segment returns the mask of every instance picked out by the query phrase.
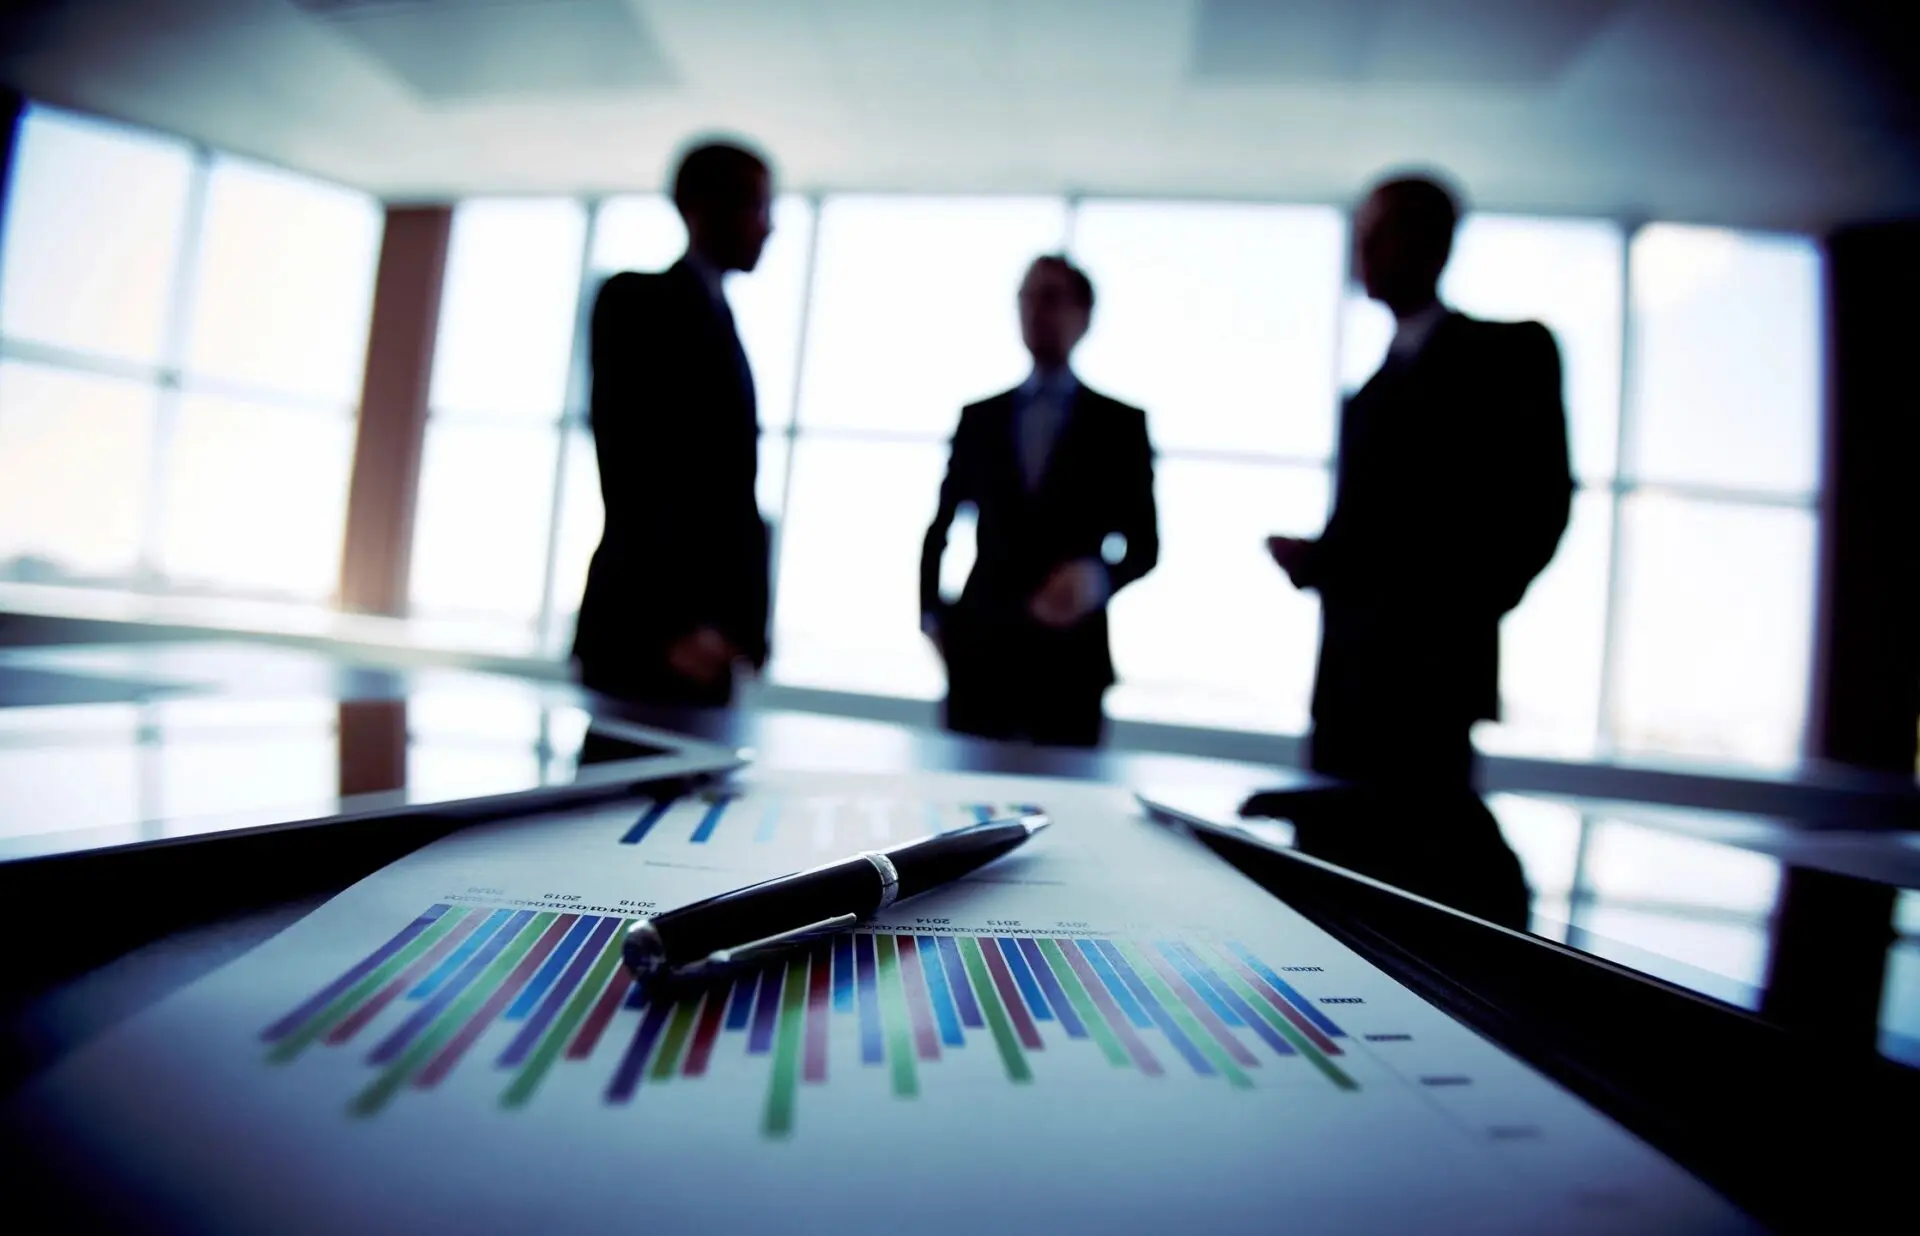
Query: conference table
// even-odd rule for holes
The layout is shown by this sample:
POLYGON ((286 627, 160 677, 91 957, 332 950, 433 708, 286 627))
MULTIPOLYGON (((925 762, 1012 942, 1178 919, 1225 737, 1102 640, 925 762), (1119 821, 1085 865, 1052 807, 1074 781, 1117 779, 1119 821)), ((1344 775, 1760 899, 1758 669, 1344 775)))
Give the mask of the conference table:
POLYGON ((635 709, 564 684, 445 667, 368 664, 309 650, 201 641, 0 650, 0 920, 14 947, 0 997, 7 1021, 0 1080, 11 1090, 113 1026, 260 944, 381 865, 453 831, 571 802, 618 800, 680 777, 674 755, 723 753, 752 768, 849 772, 965 772, 1101 782, 1135 790, 1152 816, 1204 845, 1415 992, 1625 1125, 1768 1223, 1794 1229, 1870 1214, 1898 1199, 1920 1073, 1920 848, 1906 832, 1771 820, 1687 807, 1555 795, 1487 794, 1471 826, 1416 807, 1390 824, 1344 809, 1346 788, 1298 771, 1231 760, 1130 751, 1064 751, 981 741, 881 722, 780 710, 635 709), (1488 899, 1484 873, 1511 861, 1520 901, 1488 899))

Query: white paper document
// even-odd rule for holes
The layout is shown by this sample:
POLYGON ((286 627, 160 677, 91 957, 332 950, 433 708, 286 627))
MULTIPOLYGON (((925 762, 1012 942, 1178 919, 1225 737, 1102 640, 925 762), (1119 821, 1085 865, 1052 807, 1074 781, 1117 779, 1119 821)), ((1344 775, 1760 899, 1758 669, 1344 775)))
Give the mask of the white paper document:
POLYGON ((481 826, 443 839, 365 879, 271 941, 87 1045, 17 1096, 5 1121, 37 1177, 146 1230, 407 1232, 812 1231, 845 1233, 1746 1231, 1749 1220, 1665 1157, 1411 993, 1193 841, 1144 820, 1124 790, 1050 781, 955 776, 863 777, 758 773, 734 789, 481 826), (897 905, 871 923, 658 1005, 638 1000, 617 957, 628 921, 748 882, 1033 805, 1056 822, 1021 850, 958 884, 897 905))

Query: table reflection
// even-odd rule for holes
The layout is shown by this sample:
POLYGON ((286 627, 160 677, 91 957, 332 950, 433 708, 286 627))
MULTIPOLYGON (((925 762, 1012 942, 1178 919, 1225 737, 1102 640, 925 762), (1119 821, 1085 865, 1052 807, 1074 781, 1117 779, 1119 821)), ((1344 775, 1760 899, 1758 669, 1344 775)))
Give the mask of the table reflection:
MULTIPOLYGON (((369 805, 394 806, 437 803, 574 783, 592 716, 527 683, 470 679, 373 692, 371 698, 173 695, 132 703, 0 707, 0 859, 137 843, 327 816, 369 805)), ((622 740, 616 758, 639 759, 657 750, 622 740)))
POLYGON ((1487 801, 1536 894, 1529 931, 1750 1009, 1758 1009, 1770 957, 1771 923, 1781 877, 1782 864, 1766 855, 1686 836, 1600 809, 1520 795, 1494 794, 1487 801))
POLYGON ((1880 1053, 1910 1066, 1920 1067, 1920 891, 1902 890, 1897 896, 1893 923, 1896 939, 1888 954, 1881 1004, 1878 1016, 1880 1053))
POLYGON ((1910 874, 1903 835, 1810 833, 1785 822, 1714 812, 1502 793, 1469 804, 1438 804, 1402 794, 1392 800, 1294 791, 1250 799, 1244 810, 1289 821, 1278 828, 1251 822, 1246 831, 1497 923, 1521 929, 1759 1014, 1778 1025, 1840 1046, 1877 1047, 1882 1055, 1920 1068, 1920 892, 1896 887, 1910 874))

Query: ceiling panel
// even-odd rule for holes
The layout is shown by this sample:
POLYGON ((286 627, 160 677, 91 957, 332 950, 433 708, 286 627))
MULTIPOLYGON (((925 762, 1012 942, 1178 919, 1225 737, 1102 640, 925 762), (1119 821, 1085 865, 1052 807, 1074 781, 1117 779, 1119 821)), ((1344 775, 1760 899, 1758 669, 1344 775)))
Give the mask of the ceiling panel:
POLYGON ((1796 227, 1920 209, 1920 135, 1882 73, 1862 75, 1862 39, 1824 35, 1816 0, 966 0, 381 0, 356 16, 315 17, 295 0, 90 0, 31 11, 0 2, 0 75, 36 98, 166 130, 408 201, 490 192, 610 191, 657 188, 675 149, 692 133, 741 130, 769 148, 786 184, 805 189, 1064 192, 1348 199, 1383 165, 1413 160, 1450 166, 1484 206, 1796 227), (510 40, 501 31, 537 12, 545 32, 510 40), (366 22, 416 21, 413 35, 370 35, 366 22))
POLYGON ((418 97, 434 104, 505 96, 549 97, 667 87, 675 80, 669 65, 627 0, 299 0, 311 20, 325 25, 390 71, 418 97))
POLYGON ((1192 44, 1192 80, 1197 83, 1247 83, 1354 82, 1362 76, 1371 37, 1394 7, 1394 0, 1204 0, 1198 10, 1192 44))
POLYGON ((1604 30, 1624 6, 1623 0, 1412 0, 1203 0, 1196 13, 1191 76, 1196 83, 1423 83, 1486 86, 1550 84, 1579 56, 1588 41, 1604 30))
POLYGON ((1162 98, 1185 85, 1201 0, 1111 0, 1094 12, 1081 0, 1024 0, 1010 7, 1009 68, 1024 91, 1042 95, 1106 87, 1110 93, 1162 98))
POLYGON ((964 4, 946 0, 833 0, 812 5, 835 72, 848 91, 905 89, 917 96, 983 92, 1009 75, 1012 21, 1008 12, 1014 0, 969 0, 964 4))
POLYGON ((1604 32, 1626 5, 1616 0, 1457 0, 1445 5, 1398 3, 1374 32, 1364 64, 1364 77, 1371 82, 1533 86, 1549 86, 1582 57, 1589 43, 1604 32))
POLYGON ((644 5, 644 16, 662 48, 670 49, 672 61, 680 72, 685 89, 759 95, 784 93, 823 98, 838 91, 819 12, 815 6, 788 0, 651 0, 644 5))

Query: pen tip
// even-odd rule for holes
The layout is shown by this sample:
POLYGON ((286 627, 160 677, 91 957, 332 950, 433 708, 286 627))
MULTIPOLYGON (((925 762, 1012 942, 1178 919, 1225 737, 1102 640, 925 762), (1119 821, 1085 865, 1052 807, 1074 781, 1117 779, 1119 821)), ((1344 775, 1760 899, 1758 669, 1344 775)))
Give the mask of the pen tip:
POLYGON ((1044 814, 1026 815, 1022 821, 1025 825, 1030 836, 1050 826, 1052 822, 1050 817, 1044 814))

